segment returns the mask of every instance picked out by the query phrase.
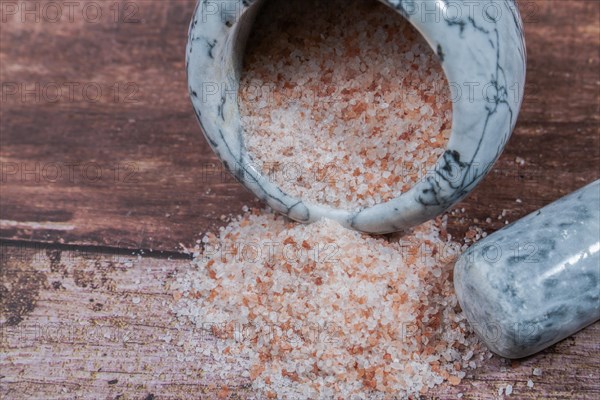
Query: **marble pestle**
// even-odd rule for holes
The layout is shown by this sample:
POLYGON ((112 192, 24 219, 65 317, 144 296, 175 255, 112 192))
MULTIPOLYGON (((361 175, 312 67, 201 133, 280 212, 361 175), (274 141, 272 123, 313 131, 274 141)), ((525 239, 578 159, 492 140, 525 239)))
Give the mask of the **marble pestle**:
POLYGON ((569 336, 600 318, 600 179, 571 194, 507 226, 482 240, 465 251, 455 265, 454 282, 459 301, 472 327, 492 351, 506 358, 521 358, 535 353, 569 336))

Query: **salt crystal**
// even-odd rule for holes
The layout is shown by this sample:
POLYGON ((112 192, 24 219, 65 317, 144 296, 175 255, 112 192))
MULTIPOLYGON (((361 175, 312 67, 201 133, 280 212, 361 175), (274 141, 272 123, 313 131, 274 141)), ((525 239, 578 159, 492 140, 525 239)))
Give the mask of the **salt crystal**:
POLYGON ((528 380, 527 382, 527 386, 530 388, 533 388, 534 386, 534 382, 532 380, 528 380))
POLYGON ((543 374, 542 370, 539 368, 534 368, 533 371, 533 375, 538 376, 542 376, 543 374))
POLYGON ((511 395, 513 390, 513 386, 509 384, 510 385, 507 385, 505 392, 507 396, 510 396, 511 395))

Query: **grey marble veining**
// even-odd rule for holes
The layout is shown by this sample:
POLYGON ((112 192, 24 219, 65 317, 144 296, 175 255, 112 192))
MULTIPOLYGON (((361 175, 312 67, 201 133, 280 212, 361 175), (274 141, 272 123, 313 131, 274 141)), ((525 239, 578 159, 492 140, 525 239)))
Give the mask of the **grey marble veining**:
POLYGON ((459 258, 454 270, 454 282, 458 299, 471 325, 492 351, 504 357, 519 358, 533 354, 569 336, 600 318, 600 180, 591 184, 533 213, 487 237, 471 247, 459 258))
POLYGON ((191 23, 186 54, 186 63, 191 101, 205 137, 226 168, 246 187, 275 210, 301 222, 311 222, 326 216, 349 228, 372 233, 389 233, 416 225, 434 217, 465 197, 491 169, 507 142, 515 125, 522 101, 526 66, 526 53, 521 19, 514 0, 379 0, 406 18, 423 36, 438 56, 453 91, 453 117, 451 135, 445 152, 436 165, 434 172, 395 199, 356 211, 336 209, 320 204, 313 204, 285 193, 260 171, 246 149, 237 98, 241 62, 246 41, 255 16, 265 0, 245 0, 215 1, 199 0, 191 23))

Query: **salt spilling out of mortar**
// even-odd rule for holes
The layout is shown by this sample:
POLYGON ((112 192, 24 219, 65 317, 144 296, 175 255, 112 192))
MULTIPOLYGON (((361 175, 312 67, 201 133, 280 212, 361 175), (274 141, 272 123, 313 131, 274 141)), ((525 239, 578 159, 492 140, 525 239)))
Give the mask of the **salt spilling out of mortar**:
MULTIPOLYGON (((240 369, 262 398, 385 398, 423 393, 444 381, 456 386, 477 361, 488 356, 468 327, 453 291, 451 273, 453 261, 463 248, 446 234, 446 220, 438 218, 397 236, 374 237, 345 229, 333 221, 324 220, 305 226, 265 211, 247 211, 216 234, 207 234, 194 252, 193 271, 178 276, 172 286, 175 313, 185 322, 191 322, 221 339, 214 347, 201 341, 187 344, 188 351, 210 357, 206 372, 226 378, 240 369)), ((404 20, 377 2, 339 1, 269 2, 260 16, 251 39, 241 83, 240 106, 248 149, 263 172, 289 193, 309 200, 349 209, 370 205, 395 197, 424 177, 443 151, 449 134, 451 107, 446 81, 438 61, 423 39, 404 20)))
POLYGON ((464 246, 452 241, 446 231, 446 217, 430 221, 400 236, 375 237, 349 230, 328 219, 304 226, 267 211, 252 210, 235 219, 217 235, 207 233, 194 252, 193 270, 177 276, 171 287, 174 299, 173 310, 184 323, 190 322, 220 339, 216 345, 201 340, 186 344, 188 353, 206 356, 212 361, 203 365, 207 374, 221 376, 225 385, 231 374, 242 372, 262 398, 386 398, 423 393, 445 381, 455 386, 477 362, 489 356, 471 331, 458 305, 451 279, 453 262, 464 246))
POLYGON ((399 15, 377 1, 311 1, 294 2, 269 2, 261 13, 248 44, 240 86, 239 102, 246 145, 256 165, 285 192, 308 201, 349 209, 370 206, 396 197, 433 172, 436 160, 443 154, 450 133, 452 108, 449 87, 439 61, 426 42, 414 28, 399 15))

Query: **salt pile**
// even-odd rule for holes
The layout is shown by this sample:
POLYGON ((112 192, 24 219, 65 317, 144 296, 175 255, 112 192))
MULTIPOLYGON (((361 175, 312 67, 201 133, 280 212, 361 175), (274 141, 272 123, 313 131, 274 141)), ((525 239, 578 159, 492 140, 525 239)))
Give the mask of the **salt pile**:
POLYGON ((209 372, 218 372, 242 363, 247 377, 260 397, 297 399, 322 398, 387 398, 421 393, 445 381, 455 385, 465 376, 465 369, 476 367, 474 355, 481 352, 479 343, 470 330, 457 302, 451 281, 452 263, 462 247, 446 238, 444 222, 440 219, 423 224, 402 236, 390 237, 373 237, 343 228, 335 222, 324 220, 308 225, 297 224, 275 214, 253 211, 235 219, 217 235, 209 234, 204 237, 201 250, 196 248, 193 271, 178 276, 173 286, 174 310, 183 322, 191 322, 220 338, 221 346, 211 348, 200 342, 196 350, 222 362, 205 364, 209 372))

